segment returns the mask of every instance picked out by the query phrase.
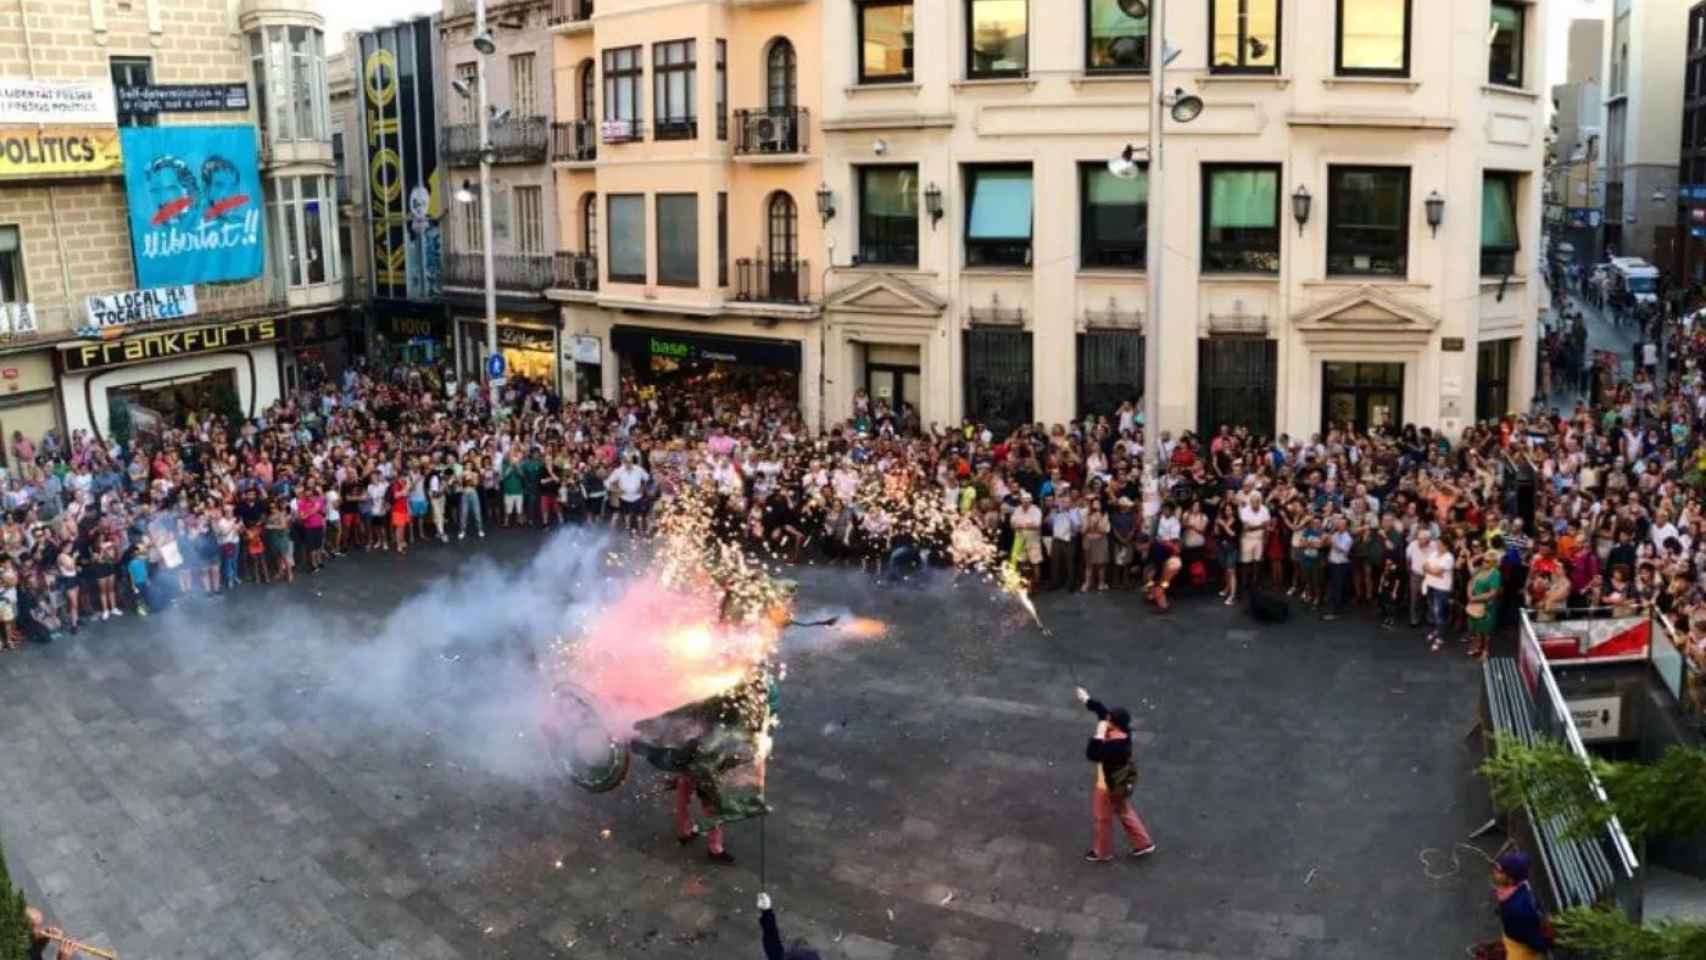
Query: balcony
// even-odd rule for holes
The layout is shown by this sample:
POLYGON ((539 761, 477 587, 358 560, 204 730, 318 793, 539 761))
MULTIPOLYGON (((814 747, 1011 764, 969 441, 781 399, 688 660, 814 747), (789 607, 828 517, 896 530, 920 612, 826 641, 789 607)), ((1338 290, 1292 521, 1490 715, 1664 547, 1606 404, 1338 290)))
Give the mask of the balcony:
POLYGON ((692 140, 698 137, 697 117, 676 117, 674 118, 659 118, 653 122, 653 139, 658 141, 673 140, 692 140))
MULTIPOLYGON (((536 292, 543 291, 552 285, 554 260, 551 255, 519 254, 515 255, 493 255, 493 268, 496 288, 502 290, 536 292)), ((483 258, 480 253, 445 253, 443 260, 444 286, 468 289, 484 289, 485 283, 483 258)))
POLYGON ((597 292, 599 285, 599 269, 597 256, 560 251, 553 257, 553 288, 585 292, 597 292))
POLYGON ((733 152, 737 157, 758 158, 799 159, 809 149, 809 110, 799 107, 777 107, 735 111, 736 139, 733 152))
MULTIPOLYGON (((492 125, 489 129, 489 137, 495 154, 493 163, 501 164, 543 163, 549 158, 550 125, 546 117, 514 117, 500 125, 492 125)), ((459 124, 445 127, 445 154, 447 162, 453 166, 477 166, 481 160, 478 124, 459 124)))
POLYGON ((557 27, 570 24, 586 23, 593 15, 594 5, 593 0, 552 0, 547 22, 548 27, 557 27))
POLYGON ((557 122, 552 124, 552 143, 551 158, 553 162, 583 163, 597 160, 598 124, 590 119, 581 121, 557 122))
POLYGON ((744 302, 790 304, 806 304, 810 302, 809 287, 810 268, 808 261, 793 259, 754 259, 745 258, 736 260, 737 272, 736 300, 744 302))
POLYGON ((600 123, 600 141, 605 144, 615 144, 642 141, 645 136, 645 121, 635 118, 627 119, 606 119, 600 123))

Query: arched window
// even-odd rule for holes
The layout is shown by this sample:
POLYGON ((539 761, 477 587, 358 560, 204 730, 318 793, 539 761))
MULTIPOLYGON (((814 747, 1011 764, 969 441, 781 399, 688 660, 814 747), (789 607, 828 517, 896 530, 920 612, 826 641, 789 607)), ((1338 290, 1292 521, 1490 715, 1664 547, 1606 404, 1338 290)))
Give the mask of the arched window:
POLYGON ((779 191, 771 195, 768 207, 768 246, 770 259, 774 262, 794 260, 798 251, 798 230, 796 205, 788 193, 779 191))
POLYGON ((593 193, 587 193, 582 202, 583 254, 590 257, 596 257, 598 252, 597 239, 598 235, 597 224, 597 195, 593 193))
POLYGON ((596 84, 595 66, 590 58, 582 61, 579 70, 579 119, 588 122, 594 121, 597 117, 595 96, 596 84))
POLYGON ((767 59, 767 106, 772 109, 788 108, 796 106, 797 64, 795 51, 790 41, 785 38, 779 38, 771 44, 767 59))

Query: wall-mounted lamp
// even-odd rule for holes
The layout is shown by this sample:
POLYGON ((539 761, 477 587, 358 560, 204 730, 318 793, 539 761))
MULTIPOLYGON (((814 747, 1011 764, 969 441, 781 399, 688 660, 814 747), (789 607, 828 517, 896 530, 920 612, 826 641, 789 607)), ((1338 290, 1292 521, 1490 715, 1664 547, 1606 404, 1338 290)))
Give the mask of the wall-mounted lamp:
POLYGON ((460 188, 455 191, 453 196, 458 203, 467 204, 474 202, 475 198, 472 181, 465 178, 460 188))
POLYGON ((1300 185, 1292 196, 1292 210, 1299 229, 1299 236, 1303 235, 1304 228, 1310 218, 1312 203, 1312 196, 1306 186, 1300 185))
POLYGON ((932 220, 933 230, 944 215, 943 196, 942 190, 936 183, 932 182, 926 189, 924 193, 925 208, 932 220))
POLYGON ((474 94, 471 86, 467 81, 458 78, 451 81, 452 90, 464 99, 471 99, 474 94))
POLYGON ((817 208, 823 223, 825 227, 829 221, 834 218, 836 211, 834 203, 834 195, 826 183, 822 183, 816 193, 817 208))
POLYGON ((478 52, 484 55, 494 54, 496 49, 492 33, 489 29, 481 32, 473 38, 472 44, 478 52))
POLYGON ((1437 237, 1437 231, 1443 220, 1443 215, 1446 199, 1436 191, 1431 192, 1424 202, 1426 213, 1426 218, 1433 235, 1437 237))

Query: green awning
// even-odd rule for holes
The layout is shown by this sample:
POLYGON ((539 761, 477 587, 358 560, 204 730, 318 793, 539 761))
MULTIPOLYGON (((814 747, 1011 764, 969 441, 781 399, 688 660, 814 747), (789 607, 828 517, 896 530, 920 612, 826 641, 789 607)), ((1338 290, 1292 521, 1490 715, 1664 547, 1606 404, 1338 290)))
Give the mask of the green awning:
POLYGON ((1494 174, 1486 174, 1483 181, 1482 244, 1483 249, 1496 250, 1511 250, 1518 248, 1518 234, 1515 216, 1514 186, 1510 177, 1494 174))

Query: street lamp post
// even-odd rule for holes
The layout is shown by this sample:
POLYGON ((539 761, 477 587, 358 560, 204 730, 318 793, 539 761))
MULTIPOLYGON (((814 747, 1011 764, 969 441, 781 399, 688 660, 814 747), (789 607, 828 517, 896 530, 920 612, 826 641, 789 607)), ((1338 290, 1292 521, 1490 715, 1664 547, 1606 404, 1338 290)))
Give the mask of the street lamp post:
POLYGON ((1163 148, 1166 51, 1164 12, 1164 0, 1150 0, 1149 46, 1150 86, 1148 127, 1149 137, 1149 159, 1146 189, 1146 258, 1147 302, 1145 322, 1144 381, 1144 459, 1148 472, 1143 489, 1145 517, 1158 515, 1160 507, 1161 451, 1160 447, 1162 306, 1165 201, 1163 148))
MULTIPOLYGON (((486 54, 491 52, 486 16, 486 0, 475 0, 475 46, 480 56, 476 57, 477 109, 480 152, 480 206, 484 287, 487 364, 490 357, 498 355, 496 295, 491 194, 491 162, 493 158, 489 137, 489 118, 486 54)), ((500 383, 483 363, 481 372, 488 380, 488 397, 494 422, 499 416, 500 383)))

